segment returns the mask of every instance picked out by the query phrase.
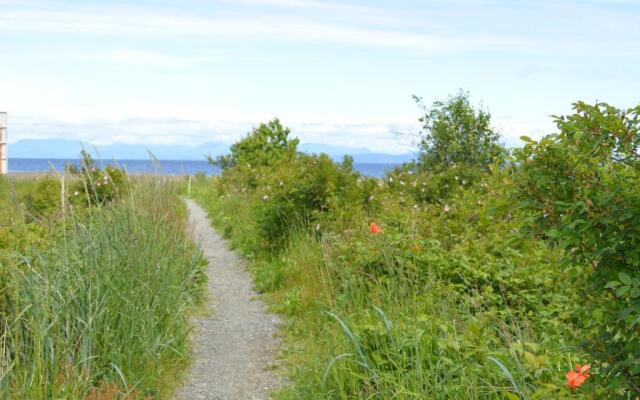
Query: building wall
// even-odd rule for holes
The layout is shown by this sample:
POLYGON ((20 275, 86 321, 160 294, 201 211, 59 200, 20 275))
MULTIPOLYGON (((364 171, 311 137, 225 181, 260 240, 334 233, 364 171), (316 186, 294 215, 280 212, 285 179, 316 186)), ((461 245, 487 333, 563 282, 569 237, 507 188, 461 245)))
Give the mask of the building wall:
POLYGON ((8 145, 7 122, 7 114, 3 112, 0 112, 0 174, 8 174, 8 145))

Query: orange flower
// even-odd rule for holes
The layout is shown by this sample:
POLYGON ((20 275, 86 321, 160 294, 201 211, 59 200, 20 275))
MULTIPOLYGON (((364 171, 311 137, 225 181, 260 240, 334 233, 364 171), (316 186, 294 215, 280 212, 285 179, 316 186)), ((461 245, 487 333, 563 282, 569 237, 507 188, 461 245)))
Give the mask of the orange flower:
POLYGON ((369 226, 370 232, 374 234, 378 234, 382 232, 382 229, 375 223, 371 223, 369 226))
POLYGON ((590 368, 590 364, 583 365, 577 364, 575 370, 571 370, 566 374, 567 384, 570 389, 575 389, 582 385, 590 375, 587 373, 590 368))

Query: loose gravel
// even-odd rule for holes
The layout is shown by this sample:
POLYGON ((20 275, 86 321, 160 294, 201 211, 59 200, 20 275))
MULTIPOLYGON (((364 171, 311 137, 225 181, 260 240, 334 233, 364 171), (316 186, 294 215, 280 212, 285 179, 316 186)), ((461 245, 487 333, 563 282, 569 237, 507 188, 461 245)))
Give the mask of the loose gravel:
POLYGON ((177 391, 175 398, 185 400, 260 400, 269 398, 269 392, 283 385, 283 380, 277 373, 277 356, 279 341, 276 336, 279 320, 276 316, 269 314, 253 288, 252 278, 240 257, 229 249, 221 237, 213 230, 204 210, 192 200, 186 200, 194 238, 200 246, 209 262, 207 273, 209 299, 206 312, 192 319, 195 326, 194 343, 194 360, 183 387, 177 391))

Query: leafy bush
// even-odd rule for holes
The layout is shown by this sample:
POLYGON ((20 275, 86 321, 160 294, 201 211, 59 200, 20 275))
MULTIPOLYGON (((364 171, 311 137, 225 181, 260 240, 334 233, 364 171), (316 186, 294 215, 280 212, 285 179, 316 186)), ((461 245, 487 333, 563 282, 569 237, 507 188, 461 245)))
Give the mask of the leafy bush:
POLYGON ((83 203, 88 205, 95 204, 103 204, 111 201, 126 193, 128 184, 126 176, 123 170, 114 167, 108 166, 103 169, 99 168, 88 152, 83 150, 81 154, 82 160, 80 169, 69 169, 80 179, 70 188, 73 193, 72 201, 83 203))
POLYGON ((589 323, 582 334, 582 339, 600 367, 598 373, 608 389, 608 397, 630 398, 640 396, 640 293, 640 226, 637 222, 640 218, 640 159, 637 152, 640 141, 640 107, 623 111, 604 103, 590 105, 581 102, 574 104, 575 114, 564 117, 555 117, 559 132, 544 138, 537 142, 525 137, 526 145, 515 153, 516 159, 521 166, 518 171, 518 195, 522 200, 522 206, 534 212, 530 221, 531 227, 561 245, 574 264, 588 266, 585 271, 590 277, 590 287, 585 292, 583 304, 584 317, 589 323))
POLYGON ((231 146, 229 155, 221 156, 215 159, 208 157, 211 163, 220 167, 226 169, 239 165, 250 168, 270 165, 284 158, 295 155, 299 141, 297 139, 289 140, 290 129, 283 127, 277 118, 265 124, 261 124, 255 128, 243 139, 231 146))
POLYGON ((431 170, 438 170, 445 169, 454 164, 458 164, 481 169, 493 163, 496 157, 504 152, 503 148, 498 144, 499 134, 491 125, 489 112, 482 109, 477 110, 470 104, 468 93, 462 92, 450 97, 445 101, 435 101, 429 109, 424 105, 421 98, 414 96, 415 101, 423 108, 424 114, 419 120, 422 125, 420 148, 420 161, 422 166, 431 170))
MULTIPOLYGON (((585 278, 579 265, 561 269, 564 251, 534 236, 528 236, 525 227, 533 212, 515 207, 510 195, 517 175, 513 167, 501 166, 499 158, 444 163, 434 167, 417 164, 405 165, 381 179, 365 178, 352 171, 350 159, 338 165, 327 157, 288 153, 261 166, 230 165, 220 177, 196 182, 193 192, 208 208, 215 223, 252 262, 257 287, 266 292, 273 308, 289 317, 287 354, 294 383, 277 396, 283 399, 316 398, 338 399, 437 398, 510 398, 519 399, 582 398, 586 391, 568 389, 564 381, 566 371, 585 359, 574 344, 574 333, 584 324, 575 312, 585 278)), ((585 384, 587 390, 594 388, 592 379, 585 384)))
POLYGON ((308 155, 296 152, 298 139, 289 139, 290 130, 283 127, 276 119, 266 124, 262 124, 237 143, 232 146, 230 154, 209 161, 224 168, 221 181, 219 195, 224 196, 230 193, 239 193, 251 199, 256 206, 252 210, 261 243, 272 250, 277 251, 283 248, 291 232, 301 227, 305 228, 317 224, 330 210, 347 209, 353 205, 358 206, 368 203, 375 183, 371 180, 364 180, 352 170, 352 159, 346 157, 342 164, 335 164, 327 155, 308 155))
POLYGON ((60 207, 60 182, 50 176, 45 177, 45 178, 38 180, 34 190, 27 194, 25 200, 27 210, 31 216, 36 217, 49 215, 56 211, 58 211, 60 207))
POLYGON ((261 237, 276 248, 282 248, 292 230, 313 226, 322 220, 322 215, 347 203, 363 204, 367 198, 365 192, 351 190, 358 176, 352 171, 349 162, 339 165, 330 160, 328 156, 300 155, 293 160, 284 159, 267 170, 255 192, 259 200, 254 208, 254 214, 261 237))

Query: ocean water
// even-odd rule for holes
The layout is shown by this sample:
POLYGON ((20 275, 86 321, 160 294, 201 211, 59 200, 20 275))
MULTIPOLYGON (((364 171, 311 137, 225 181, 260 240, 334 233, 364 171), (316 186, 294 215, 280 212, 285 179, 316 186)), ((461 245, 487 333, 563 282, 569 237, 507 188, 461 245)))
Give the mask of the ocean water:
MULTIPOLYGON (((157 162, 153 162, 149 160, 136 160, 102 161, 98 160, 97 164, 102 167, 109 165, 126 169, 129 173, 142 174, 183 175, 194 175, 198 173, 203 173, 207 175, 216 175, 220 173, 220 169, 212 165, 205 161, 191 161, 161 160, 157 162)), ((80 165, 80 160, 76 159, 37 159, 13 158, 9 160, 9 172, 46 172, 54 170, 59 172, 63 171, 65 166, 69 164, 80 165)), ((387 172, 398 166, 400 164, 374 163, 354 163, 354 169, 364 175, 374 177, 382 177, 387 172)))

